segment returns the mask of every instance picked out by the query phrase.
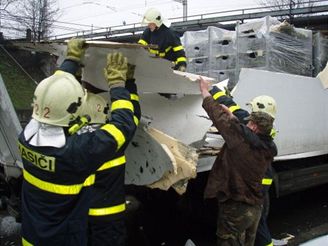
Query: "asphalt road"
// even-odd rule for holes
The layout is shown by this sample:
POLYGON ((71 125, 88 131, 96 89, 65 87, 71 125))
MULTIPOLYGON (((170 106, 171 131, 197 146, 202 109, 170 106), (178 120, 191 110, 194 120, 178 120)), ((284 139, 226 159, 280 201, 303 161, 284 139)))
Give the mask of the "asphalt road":
POLYGON ((290 234, 296 237, 289 241, 289 245, 297 245, 308 240, 319 236, 328 234, 328 185, 324 185, 277 199, 271 203, 271 209, 269 214, 268 223, 271 231, 274 238, 283 238, 285 234, 290 234))
MULTIPOLYGON (((155 192, 161 199, 150 196, 153 202, 150 207, 144 206, 141 213, 130 215, 131 221, 129 225, 131 237, 129 241, 129 245, 152 246, 161 245, 180 246, 184 246, 187 240, 191 239, 196 246, 215 246, 215 218, 211 211, 215 205, 213 204, 206 204, 205 210, 197 212, 191 209, 192 216, 184 214, 181 210, 176 210, 172 203, 172 196, 175 197, 174 193, 170 192, 165 192, 161 193, 155 192), (160 206, 163 212, 159 214, 157 208, 160 206)), ((274 238, 280 239, 286 237, 287 234, 295 237, 289 241, 288 245, 297 245, 308 240, 319 236, 328 234, 328 184, 305 191, 291 195, 286 196, 272 201, 268 221, 270 229, 274 238)), ((15 246, 20 245, 18 237, 18 228, 13 220, 4 211, 0 215, 0 246, 15 246)), ((184 203, 179 200, 178 203, 184 203)))

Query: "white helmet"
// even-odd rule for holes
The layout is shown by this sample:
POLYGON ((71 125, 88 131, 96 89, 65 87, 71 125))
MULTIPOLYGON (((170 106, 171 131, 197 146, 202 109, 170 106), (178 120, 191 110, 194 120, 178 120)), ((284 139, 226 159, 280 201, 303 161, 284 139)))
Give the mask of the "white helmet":
POLYGON ((275 118, 276 114, 276 104, 275 100, 271 97, 266 95, 260 95, 262 96, 258 96, 252 99, 251 102, 250 102, 246 104, 251 106, 252 113, 253 112, 263 112, 268 114, 273 118, 275 118))
POLYGON ((163 24, 168 27, 170 27, 170 22, 164 18, 158 10, 154 8, 149 8, 145 13, 144 15, 141 23, 144 24, 154 23, 157 27, 159 27, 163 24))
POLYGON ((108 118, 109 105, 107 101, 101 96, 100 95, 89 92, 87 92, 87 95, 86 100, 81 113, 83 115, 88 115, 92 118, 91 119, 90 123, 99 124, 104 124, 108 118))
POLYGON ((81 110, 81 106, 84 102, 85 98, 85 91, 72 74, 60 71, 40 82, 35 90, 33 100, 33 112, 32 117, 37 121, 51 125, 62 126, 69 126, 69 123, 78 117, 81 110))

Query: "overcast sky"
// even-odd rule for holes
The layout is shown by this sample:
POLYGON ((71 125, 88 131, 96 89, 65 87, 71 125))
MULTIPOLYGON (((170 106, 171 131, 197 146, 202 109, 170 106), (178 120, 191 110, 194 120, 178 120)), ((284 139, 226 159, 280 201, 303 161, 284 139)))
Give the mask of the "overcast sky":
MULTIPOLYGON (((55 24, 60 28, 55 32, 66 33, 70 31, 66 27, 79 29, 88 29, 100 27, 106 27, 118 25, 135 23, 140 22, 143 14, 148 7, 155 7, 162 12, 163 16, 167 18, 181 17, 183 14, 183 8, 181 3, 171 0, 69 0, 58 0, 59 7, 61 11, 61 17, 57 20, 61 22, 55 24), (71 23, 73 25, 65 24, 67 23, 71 23)), ((232 0, 228 1, 218 0, 187 0, 188 11, 188 15, 192 15, 208 13, 245 8, 249 8, 258 6, 258 0, 232 0)))

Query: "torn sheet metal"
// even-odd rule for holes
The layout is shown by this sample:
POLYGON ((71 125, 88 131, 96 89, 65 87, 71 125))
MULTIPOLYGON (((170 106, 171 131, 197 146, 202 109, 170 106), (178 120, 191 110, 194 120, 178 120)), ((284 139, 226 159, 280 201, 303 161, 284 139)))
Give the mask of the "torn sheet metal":
POLYGON ((207 115, 202 106, 202 97, 199 95, 188 95, 174 100, 166 98, 157 94, 144 94, 140 96, 140 103, 143 115, 149 116, 152 119, 151 126, 180 141, 185 144, 189 144, 201 140, 213 122, 207 119, 207 115))
POLYGON ((158 181, 148 186, 151 188, 158 188, 164 190, 168 190, 171 186, 176 190, 178 194, 182 194, 186 191, 188 180, 196 177, 196 168, 198 157, 197 153, 195 148, 188 146, 156 129, 149 127, 148 130, 149 134, 162 144, 164 144, 167 146, 174 156, 176 161, 176 172, 167 171, 162 178, 158 181))
POLYGON ((22 129, 15 111, 1 76, 0 74, 0 161, 4 166, 5 172, 7 176, 18 177, 21 172, 19 168, 22 164, 17 144, 17 138, 22 129))
MULTIPOLYGON (((141 46, 137 44, 119 43, 103 41, 87 41, 89 46, 85 53, 83 79, 89 82, 99 89, 108 90, 108 87, 104 77, 103 72, 106 62, 106 57, 109 52, 120 51, 128 58, 128 62, 136 65, 135 76, 138 86, 139 93, 167 93, 200 94, 198 84, 194 79, 196 75, 191 75, 187 73, 175 73, 172 68, 172 64, 170 61, 153 56, 141 46), (193 79, 188 79, 190 77, 193 79)), ((66 44, 62 43, 14 43, 17 47, 28 50, 48 52, 60 57, 56 63, 61 64, 65 56, 66 44)))
POLYGON ((127 161, 126 165, 125 180, 125 184, 147 185, 155 182, 163 177, 164 173, 174 170, 172 157, 168 154, 167 149, 163 148, 163 146, 149 134, 147 130, 144 126, 140 125, 137 130, 133 139, 129 145, 125 153, 127 161))
POLYGON ((315 152, 328 153, 328 133, 327 129, 328 115, 328 92, 322 86, 321 82, 318 78, 314 78, 288 74, 278 73, 252 69, 242 69, 239 80, 233 95, 236 102, 242 107, 247 108, 246 103, 256 96, 261 95, 268 95, 273 97, 277 103, 277 116, 274 124, 278 132, 275 139, 278 149, 278 157, 294 154, 302 154, 302 158, 312 156, 315 152))

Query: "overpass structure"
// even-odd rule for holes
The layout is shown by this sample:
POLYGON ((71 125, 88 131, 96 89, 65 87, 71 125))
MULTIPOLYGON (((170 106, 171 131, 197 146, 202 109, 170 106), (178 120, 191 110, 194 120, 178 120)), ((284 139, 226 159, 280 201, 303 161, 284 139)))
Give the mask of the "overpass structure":
MULTIPOLYGON (((186 31, 194 31, 204 29, 209 26, 215 26, 229 30, 234 29, 236 22, 242 22, 249 20, 261 18, 267 16, 276 17, 281 20, 286 19, 297 27, 300 27, 318 30, 328 30, 328 0, 316 1, 310 2, 317 5, 292 9, 287 7, 288 5, 251 8, 233 10, 217 12, 174 18, 170 19, 172 23, 171 27, 176 31, 181 34, 186 31), (278 10, 277 8, 282 8, 278 10)), ((141 23, 132 23, 132 24, 113 26, 105 28, 94 29, 48 37, 47 39, 54 41, 66 40, 72 37, 77 37, 89 39, 109 40, 123 42, 132 42, 138 39, 145 28, 141 23)))

